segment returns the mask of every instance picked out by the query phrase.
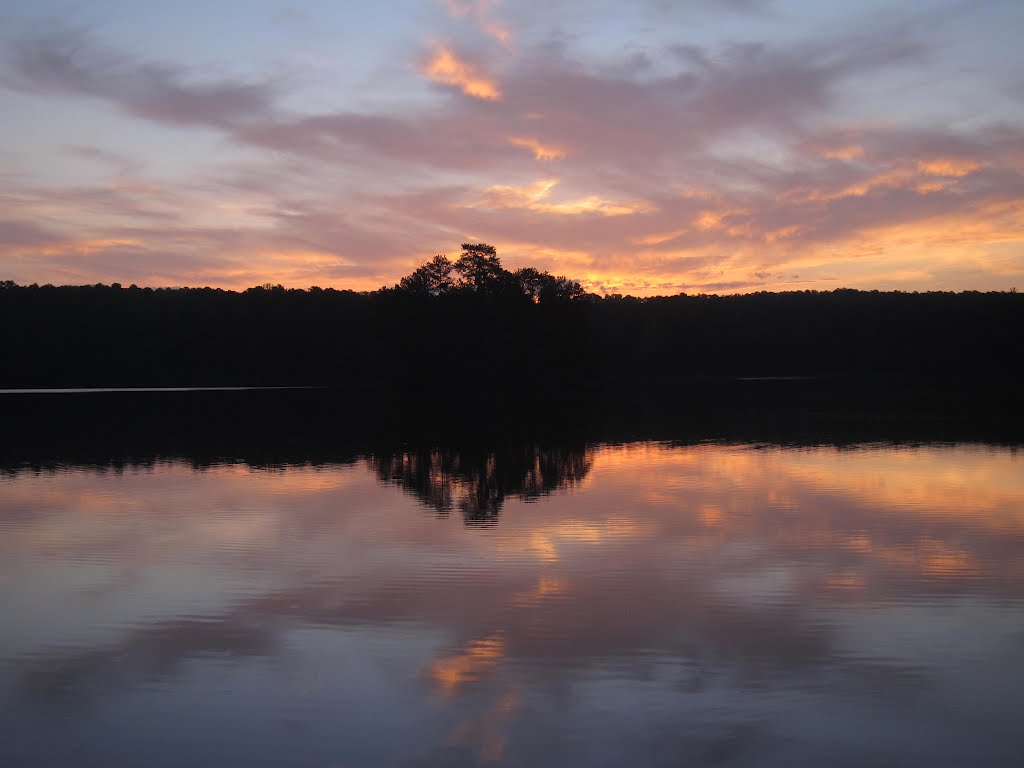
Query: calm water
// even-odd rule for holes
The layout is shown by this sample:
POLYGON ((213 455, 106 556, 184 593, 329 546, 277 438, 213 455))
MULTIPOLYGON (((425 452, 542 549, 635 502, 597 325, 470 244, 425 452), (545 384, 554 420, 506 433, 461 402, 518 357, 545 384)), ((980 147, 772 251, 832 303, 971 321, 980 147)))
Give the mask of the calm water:
POLYGON ((761 445, 636 443, 620 445, 516 446, 511 449, 376 451, 345 463, 255 468, 239 462, 200 467, 179 460, 118 468, 75 467, 7 472, 0 476, 0 766, 384 766, 429 765, 1019 766, 1024 761, 1024 458, 1011 448, 965 445, 788 448, 761 445))

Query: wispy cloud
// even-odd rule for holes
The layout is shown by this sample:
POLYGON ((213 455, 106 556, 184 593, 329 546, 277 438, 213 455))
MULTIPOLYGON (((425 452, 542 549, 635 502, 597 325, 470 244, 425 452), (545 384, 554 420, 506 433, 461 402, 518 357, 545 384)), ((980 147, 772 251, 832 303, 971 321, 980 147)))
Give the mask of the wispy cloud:
POLYGON ((271 111, 276 91, 269 83, 246 83, 227 79, 204 81, 190 78, 184 69, 130 59, 104 47, 83 32, 64 30, 47 36, 21 40, 15 45, 9 60, 9 75, 3 79, 9 87, 44 93, 56 93, 100 99, 114 104, 131 114, 150 120, 182 125, 205 125, 227 127, 239 121, 263 116, 271 111))
POLYGON ((480 30, 500 43, 506 48, 511 48, 513 42, 511 29, 508 25, 497 20, 493 16, 492 11, 501 4, 501 0, 442 0, 445 8, 452 17, 459 18, 467 18, 473 21, 480 30))
POLYGON ((523 186, 497 185, 491 186, 484 190, 479 201, 472 205, 493 209, 514 208, 523 208, 540 213, 566 215, 597 214, 603 216, 621 216, 650 210, 651 205, 642 201, 617 202, 594 195, 554 202, 549 200, 559 180, 545 179, 523 186))
POLYGON ((423 67, 423 73, 434 82, 458 87, 465 95, 489 101, 501 101, 502 95, 500 87, 496 80, 486 75, 475 64, 459 57, 448 45, 438 44, 423 67))

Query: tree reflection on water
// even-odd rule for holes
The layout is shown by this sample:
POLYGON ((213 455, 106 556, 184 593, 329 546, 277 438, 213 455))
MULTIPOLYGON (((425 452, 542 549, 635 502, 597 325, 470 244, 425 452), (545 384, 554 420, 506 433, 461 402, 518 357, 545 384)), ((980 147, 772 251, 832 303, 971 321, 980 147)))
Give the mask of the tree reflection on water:
POLYGON ((508 445, 459 449, 433 447, 381 452, 371 456, 370 463, 382 482, 397 485, 435 511, 438 517, 446 518, 456 509, 468 526, 489 526, 497 522, 506 499, 510 497, 531 501, 563 488, 573 488, 582 482, 592 467, 593 456, 584 444, 558 446, 524 443, 508 445))

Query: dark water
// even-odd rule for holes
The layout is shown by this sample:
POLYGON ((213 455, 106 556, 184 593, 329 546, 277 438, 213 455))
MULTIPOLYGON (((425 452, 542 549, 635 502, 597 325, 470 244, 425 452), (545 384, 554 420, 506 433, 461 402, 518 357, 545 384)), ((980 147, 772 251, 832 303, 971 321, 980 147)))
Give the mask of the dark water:
POLYGON ((405 766, 424 765, 1017 766, 1024 761, 1024 458, 1013 448, 978 443, 785 447, 770 444, 631 442, 617 444, 549 441, 490 448, 376 448, 334 463, 261 465, 159 459, 123 466, 55 465, 0 473, 0 766, 69 765, 405 766))

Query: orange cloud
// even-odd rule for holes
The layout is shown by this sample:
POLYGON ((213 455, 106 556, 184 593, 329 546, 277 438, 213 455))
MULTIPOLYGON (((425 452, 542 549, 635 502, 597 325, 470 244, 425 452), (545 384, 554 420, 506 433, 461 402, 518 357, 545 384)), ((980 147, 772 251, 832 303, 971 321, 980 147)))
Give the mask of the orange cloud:
POLYGON ((473 64, 460 58, 448 46, 438 45, 423 69, 423 73, 434 82, 456 86, 466 95, 488 101, 498 101, 502 99, 502 93, 497 82, 483 73, 473 64))
POLYGON ((820 152, 822 157, 847 161, 858 159, 864 155, 864 148, 857 144, 852 144, 846 146, 826 149, 820 152))
POLYGON ((799 203, 816 202, 825 202, 852 197, 864 197, 879 189, 911 188, 921 193, 933 192, 944 187, 943 183, 933 179, 921 180, 918 167, 902 166, 884 170, 857 182, 838 189, 800 189, 791 191, 782 197, 786 200, 799 203))
POLYGON ((485 189, 479 203, 481 207, 496 208, 531 208, 550 195, 552 189, 557 185, 558 181, 554 179, 546 179, 519 186, 511 185, 493 185, 485 189))
POLYGON ((700 229, 705 231, 712 230, 721 229, 725 214, 708 211, 702 211, 695 220, 695 225, 700 229))
POLYGON ((536 212, 566 215, 575 215, 595 213, 604 216, 622 216, 651 210, 651 206, 643 201, 614 202, 595 195, 559 202, 546 202, 555 186, 559 183, 557 179, 546 179, 520 186, 510 185, 494 185, 486 188, 479 201, 469 207, 483 207, 493 209, 524 209, 536 212))
POLYGON ((774 242, 790 238, 797 234, 800 230, 798 226, 789 226, 767 232, 763 235, 766 242, 774 242))
POLYGON ((918 161, 917 167, 921 172, 929 175, 959 178, 968 175, 981 167, 980 163, 968 160, 956 158, 935 158, 927 161, 918 161))
POLYGON ((911 189, 921 194, 927 194, 945 189, 956 179, 964 177, 981 168, 981 163, 960 158, 938 157, 909 164, 893 165, 857 182, 838 189, 796 189, 783 195, 784 199, 794 202, 824 202, 850 197, 863 197, 881 189, 911 189))
POLYGON ((729 222, 729 218, 740 218, 747 217, 750 212, 740 209, 718 211, 706 210, 700 211, 693 221, 695 229, 705 232, 722 232, 730 237, 751 238, 755 236, 751 223, 744 220, 729 222))
POLYGON ((635 238, 633 242, 637 244, 651 246, 659 245, 677 238, 687 233, 687 229, 683 228, 666 232, 656 233, 635 238))
POLYGON ((872 240, 894 247, 928 246, 933 259, 940 256, 942 246, 958 246, 954 259, 970 265, 969 254, 982 246, 1000 243, 1024 243, 1024 200, 1007 203, 996 202, 980 206, 973 210, 865 230, 872 240))
POLYGON ((535 158, 539 160, 551 160, 564 158, 567 154, 562 148, 554 146, 544 145, 537 139, 522 137, 513 137, 508 140, 511 144, 529 149, 533 152, 535 158))
POLYGON ((39 250, 44 255, 49 256, 72 252, 90 255, 102 252, 112 248, 125 247, 138 247, 143 244, 139 239, 131 238, 91 238, 69 243, 62 243, 58 245, 45 247, 39 250))
POLYGON ((644 212, 650 210, 650 206, 642 201, 615 203, 595 195, 559 203, 532 205, 532 209, 540 212, 573 215, 589 213, 597 213, 603 216, 620 216, 644 212))
MULTIPOLYGON (((595 244, 582 248, 552 248, 543 243, 517 240, 499 242, 499 250, 516 253, 523 264, 536 264, 547 270, 572 275, 588 292, 654 296, 683 292, 733 293, 754 290, 791 290, 807 287, 895 288, 920 290, 951 289, 1003 290, 1021 283, 1024 266, 1017 244, 1024 243, 1024 201, 991 203, 907 221, 877 223, 867 221, 847 232, 839 232, 822 242, 814 232, 815 218, 803 220, 797 211, 778 220, 762 220, 757 210, 710 206, 682 218, 689 226, 641 234, 635 227, 647 220, 626 216, 610 219, 633 246, 617 257, 608 256, 595 244), (979 281, 965 285, 949 284, 961 270, 974 270, 979 281), (694 224, 706 212, 703 230, 694 224), (740 217, 739 226, 733 226, 732 216, 740 217)), ((488 189, 480 205, 550 213, 550 197, 555 189, 551 179, 531 184, 488 189)), ((929 178, 915 173, 912 184, 925 185, 929 178)), ((958 183, 949 177, 929 177, 933 182, 958 183)), ((786 207, 800 205, 791 199, 786 207)))

